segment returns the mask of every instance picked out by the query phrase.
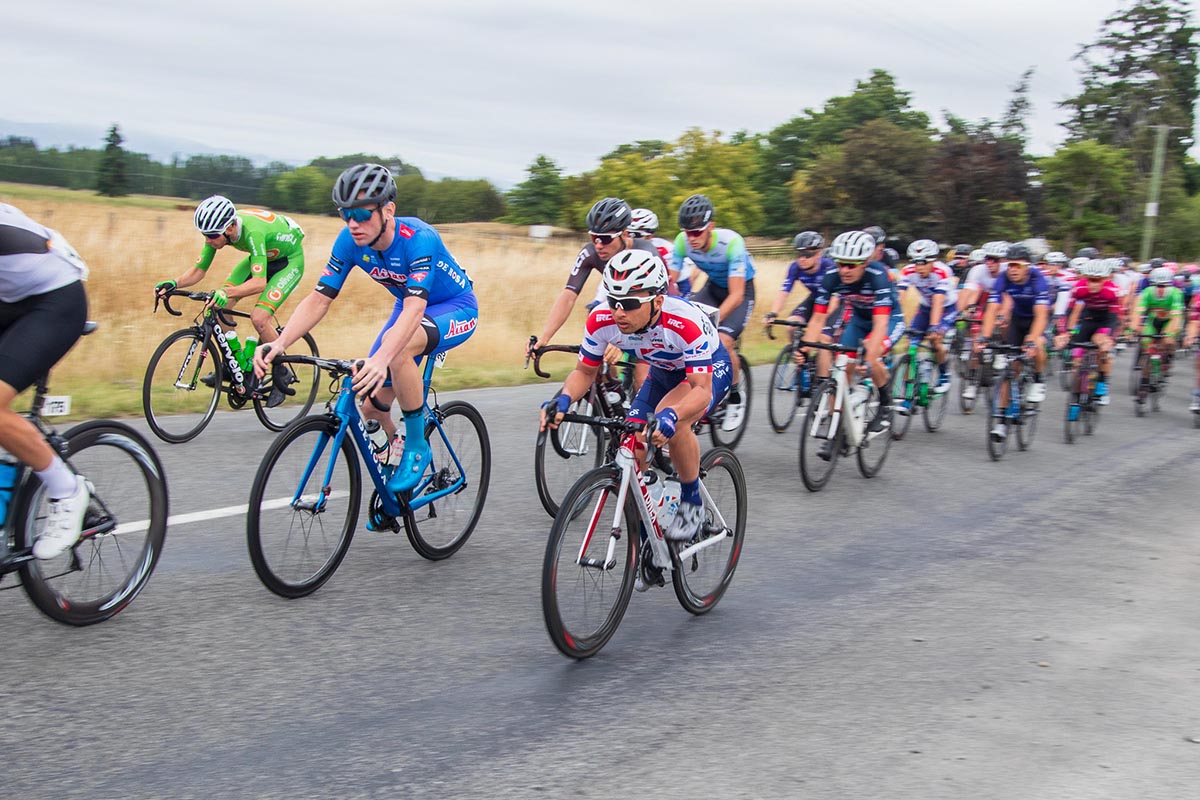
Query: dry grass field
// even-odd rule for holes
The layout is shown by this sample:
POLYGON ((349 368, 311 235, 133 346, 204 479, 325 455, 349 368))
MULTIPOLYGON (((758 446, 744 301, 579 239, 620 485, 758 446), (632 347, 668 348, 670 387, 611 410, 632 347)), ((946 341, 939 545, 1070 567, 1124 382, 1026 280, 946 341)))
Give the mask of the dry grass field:
MULTIPOLYGON (((98 333, 81 341, 52 375, 51 392, 72 395, 77 416, 141 414, 140 388, 146 364, 156 345, 172 331, 189 324, 192 316, 172 317, 161 311, 153 315, 152 284, 179 275, 196 259, 204 239, 192 227, 192 203, 156 198, 99 199, 92 193, 0 183, 0 200, 16 205, 32 217, 62 232, 92 268, 87 286, 91 318, 102 323, 98 333)), ((451 252, 472 277, 480 303, 480 327, 472 338, 451 353, 434 384, 443 389, 514 384, 538 379, 523 368, 523 347, 530 334, 539 333, 551 303, 562 287, 584 240, 556 238, 545 241, 529 239, 524 228, 490 223, 450 225, 440 229, 451 252)), ((348 358, 364 356, 391 308, 392 299, 363 274, 352 277, 326 317, 313 333, 323 355, 348 358)), ((342 223, 337 217, 293 215, 305 230, 306 275, 281 314, 284 323, 297 301, 312 290, 342 223)), ((774 298, 787 266, 787 259, 757 259, 758 320, 774 298)), ((767 340, 758 324, 747 328, 743 351, 753 364, 772 358, 780 345, 767 340)), ((206 281, 197 290, 215 289, 243 255, 229 247, 219 253, 206 281)), ((561 343, 578 343, 584 318, 583 301, 555 340, 561 343)), ((556 381, 565 375, 571 361, 563 355, 553 371, 556 381)), ((589 300, 595 287, 594 277, 584 291, 583 300, 589 300)))

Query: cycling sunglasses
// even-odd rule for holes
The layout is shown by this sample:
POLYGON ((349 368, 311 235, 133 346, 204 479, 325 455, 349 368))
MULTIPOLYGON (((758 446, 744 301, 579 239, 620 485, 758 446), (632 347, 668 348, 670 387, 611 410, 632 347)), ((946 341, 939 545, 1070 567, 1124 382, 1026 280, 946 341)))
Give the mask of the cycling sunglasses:
POLYGON ((694 238, 699 237, 703 235, 707 232, 707 225, 704 228, 692 230, 684 230, 686 236, 694 238))
POLYGON ((816 255, 818 251, 809 249, 799 250, 797 252, 797 258, 810 258, 816 255))
POLYGON ((370 219, 377 209, 365 207, 357 207, 346 209, 339 209, 339 214, 344 221, 348 222, 352 220, 361 223, 370 219))
POLYGON ((837 261, 837 268, 840 270, 847 269, 855 269, 864 266, 866 262, 857 262, 837 261))
POLYGON ((638 297, 634 296, 618 298, 619 297, 608 296, 607 299, 608 304, 611 309, 620 309, 627 312, 639 309, 643 304, 651 302, 655 296, 643 297, 638 297))
POLYGON ((224 231, 216 233, 204 233, 205 238, 212 240, 217 239, 224 235, 224 231))
POLYGON ((615 240, 619 238, 621 234, 598 234, 589 232, 589 236, 593 243, 603 246, 609 245, 615 240))

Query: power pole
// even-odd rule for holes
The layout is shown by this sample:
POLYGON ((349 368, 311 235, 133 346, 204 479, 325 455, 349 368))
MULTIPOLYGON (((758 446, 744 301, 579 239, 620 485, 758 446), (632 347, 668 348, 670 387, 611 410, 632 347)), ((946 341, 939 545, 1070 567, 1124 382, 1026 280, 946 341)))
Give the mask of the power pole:
POLYGON ((1158 216, 1162 174, 1164 167, 1166 145, 1168 132, 1178 126, 1157 125, 1158 132, 1152 165, 1152 172, 1148 199, 1145 209, 1143 239, 1139 259, 1143 264, 1149 260, 1154 241, 1156 222, 1158 216))

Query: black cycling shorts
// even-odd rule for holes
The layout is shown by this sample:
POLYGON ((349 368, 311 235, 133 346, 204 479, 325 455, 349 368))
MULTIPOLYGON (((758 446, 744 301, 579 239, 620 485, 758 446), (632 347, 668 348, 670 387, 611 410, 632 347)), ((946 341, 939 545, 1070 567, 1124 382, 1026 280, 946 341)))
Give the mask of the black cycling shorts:
POLYGON ((1070 344, 1076 344, 1090 342, 1095 335, 1102 329, 1108 328, 1110 337, 1116 329, 1117 319, 1115 314, 1108 312, 1090 317, 1086 316, 1079 324, 1079 333, 1073 335, 1070 340, 1070 344))
MULTIPOLYGON (((753 310, 755 301, 754 281, 750 280, 745 283, 743 299, 740 305, 727 316, 720 319, 718 327, 719 332, 729 335, 735 340, 739 338, 753 310)), ((719 307, 728 296, 729 292, 728 288, 719 287, 710 279, 698 293, 693 293, 689 301, 719 307)))
POLYGON ((77 281, 58 289, 13 303, 0 303, 0 380, 20 392, 31 386, 61 360, 81 336, 87 317, 87 301, 82 282, 77 281))
POLYGON ((1010 320, 1007 327, 1004 342, 1011 346, 1023 346, 1026 338, 1028 336, 1034 321, 1034 317, 1029 317, 1013 316, 1010 320))

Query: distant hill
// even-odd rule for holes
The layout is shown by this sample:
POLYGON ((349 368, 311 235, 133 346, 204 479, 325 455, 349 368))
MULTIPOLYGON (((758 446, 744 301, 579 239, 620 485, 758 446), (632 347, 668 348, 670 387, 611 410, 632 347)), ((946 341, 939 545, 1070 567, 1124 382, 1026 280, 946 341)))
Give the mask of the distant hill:
MULTIPOLYGON (((274 160, 281 160, 268 155, 247 153, 228 149, 216 148, 200 142, 143 132, 121 125, 120 130, 125 140, 123 147, 128 151, 148 154, 154 160, 169 164, 175 154, 185 158, 190 155, 215 155, 244 156, 260 167, 274 160)), ((70 147, 99 149, 103 147, 107 127, 50 123, 34 123, 0 119, 0 137, 17 136, 33 139, 39 148, 55 147, 59 149, 70 147)))

